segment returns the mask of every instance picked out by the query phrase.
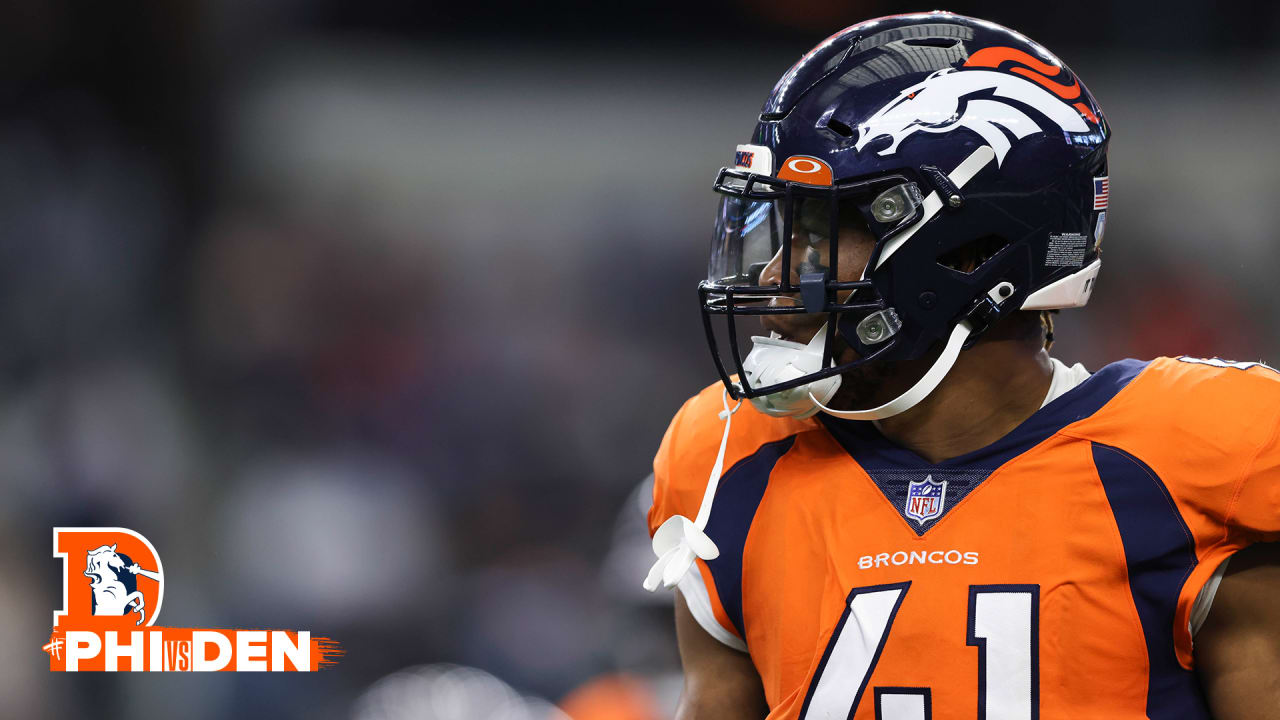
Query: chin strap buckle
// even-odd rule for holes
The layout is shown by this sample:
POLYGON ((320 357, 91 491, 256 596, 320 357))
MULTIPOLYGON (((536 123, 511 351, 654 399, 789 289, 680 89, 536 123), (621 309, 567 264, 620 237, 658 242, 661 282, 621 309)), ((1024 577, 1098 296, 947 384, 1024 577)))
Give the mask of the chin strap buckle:
POLYGON ((995 286, 983 296, 978 298, 964 315, 962 319, 972 327, 971 341, 979 336, 988 329, 1002 316, 1006 309, 1002 306, 1014 293, 1015 289, 1012 283, 1004 281, 995 286))

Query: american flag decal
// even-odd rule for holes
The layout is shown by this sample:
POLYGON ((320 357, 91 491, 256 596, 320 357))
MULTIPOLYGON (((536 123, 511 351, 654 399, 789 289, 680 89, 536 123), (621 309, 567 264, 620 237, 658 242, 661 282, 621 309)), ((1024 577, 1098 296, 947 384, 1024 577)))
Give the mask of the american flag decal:
POLYGON ((1108 206, 1109 194, 1109 176, 1104 176, 1099 178, 1094 178, 1093 182, 1094 186, 1094 197, 1093 210, 1106 210, 1108 206))

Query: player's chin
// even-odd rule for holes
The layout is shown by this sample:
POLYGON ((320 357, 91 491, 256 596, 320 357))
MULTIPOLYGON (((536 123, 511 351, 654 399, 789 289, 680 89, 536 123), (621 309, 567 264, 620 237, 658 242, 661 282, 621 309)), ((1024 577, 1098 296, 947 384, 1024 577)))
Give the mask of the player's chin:
POLYGON ((825 315, 791 315, 787 316, 764 316, 761 321, 762 328, 769 333, 777 333, 781 339, 802 344, 808 344, 824 326, 825 320, 825 315))
MULTIPOLYGON (((862 355, 840 336, 836 336, 836 344, 833 350, 833 358, 837 364, 843 365, 855 362, 862 359, 862 355)), ((849 372, 858 372, 865 368, 861 366, 849 372)))
MULTIPOLYGON (((879 361, 873 361, 867 364, 850 369, 841 374, 842 382, 832 404, 841 409, 865 409, 884 403, 888 384, 895 375, 895 363, 879 361)), ((859 357, 856 351, 846 347, 840 358, 841 364, 854 361, 859 357)))

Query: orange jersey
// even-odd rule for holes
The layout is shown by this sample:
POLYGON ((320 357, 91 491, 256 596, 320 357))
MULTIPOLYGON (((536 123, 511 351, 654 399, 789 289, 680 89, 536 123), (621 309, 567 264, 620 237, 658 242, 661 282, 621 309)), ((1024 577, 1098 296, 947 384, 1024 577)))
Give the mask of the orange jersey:
MULTIPOLYGON (((1262 365, 1164 358, 1147 363, 1129 360, 1109 365, 1045 406, 1003 439, 981 450, 934 465, 885 441, 870 424, 819 416, 808 420, 770 418, 745 403, 733 419, 725 467, 706 529, 721 554, 691 571, 679 585, 700 623, 720 640, 748 651, 762 680, 772 720, 819 718, 866 720, 1113 720, 1209 718, 1193 669, 1191 614, 1197 595, 1223 560, 1252 542, 1280 540, 1280 374, 1262 365)), ((722 387, 715 384, 687 402, 672 422, 655 459, 655 501, 649 517, 651 532, 674 513, 695 517, 720 442, 722 387)))

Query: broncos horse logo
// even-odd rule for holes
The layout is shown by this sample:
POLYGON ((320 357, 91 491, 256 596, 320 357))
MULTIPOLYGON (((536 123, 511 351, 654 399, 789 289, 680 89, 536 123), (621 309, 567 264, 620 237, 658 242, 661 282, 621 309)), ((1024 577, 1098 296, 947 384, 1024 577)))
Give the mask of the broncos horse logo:
POLYGON ((1086 132, 1090 129, 1085 117, 1097 124, 1097 116, 1084 101, 1081 85, 1063 68, 1046 64, 1027 54, 1010 48, 985 48, 971 56, 963 69, 947 68, 932 73, 921 82, 908 88, 858 126, 859 138, 854 148, 860 152, 874 141, 884 137, 891 138, 890 144, 876 153, 882 157, 894 153, 903 140, 918 132, 945 134, 960 128, 968 128, 994 150, 998 166, 1012 146, 1008 134, 1019 140, 1042 130, 1038 122, 1020 109, 1019 105, 1032 108, 1067 132, 1086 132), (1006 63, 1018 63, 1007 72, 995 69, 1006 63), (1059 82, 1057 75, 1071 79, 1069 86, 1059 82))
POLYGON ((138 614, 137 625, 141 625, 145 618, 145 602, 143 593, 137 590, 137 575, 160 581, 160 574, 142 569, 127 556, 116 552, 117 545, 102 546, 87 552, 86 568, 83 574, 91 579, 93 615, 113 615, 118 616, 133 612, 138 614))

